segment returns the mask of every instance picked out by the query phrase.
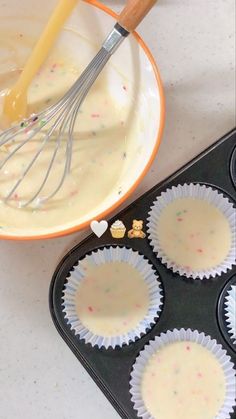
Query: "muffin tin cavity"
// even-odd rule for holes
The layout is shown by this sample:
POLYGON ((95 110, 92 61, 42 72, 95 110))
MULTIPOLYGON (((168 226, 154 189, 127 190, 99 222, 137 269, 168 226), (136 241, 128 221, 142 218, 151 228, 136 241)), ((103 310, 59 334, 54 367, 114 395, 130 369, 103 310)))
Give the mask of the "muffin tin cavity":
POLYGON ((229 418, 235 404, 235 397, 236 387, 234 366, 222 346, 205 334, 196 330, 175 329, 162 334, 149 342, 140 353, 136 360, 131 374, 130 389, 133 404, 138 416, 144 419, 163 418, 174 418, 177 412, 180 419, 198 419, 207 418, 224 419, 229 418))
MULTIPOLYGON (((229 216, 233 226, 231 232, 235 229, 233 222, 235 207, 235 189, 231 178, 229 165, 233 151, 235 154, 236 134, 236 129, 219 140, 203 153, 167 179, 157 185, 138 199, 108 222, 109 227, 101 238, 91 235, 68 253, 57 268, 52 279, 50 291, 50 304, 51 314, 55 325, 62 337, 118 412, 123 419, 136 419, 140 417, 135 409, 131 399, 130 388, 131 375, 136 359, 147 344, 171 330, 198 331, 213 340, 215 345, 221 345, 223 353, 227 353, 229 362, 236 363, 236 348, 230 336, 226 321, 225 307, 224 303, 228 285, 232 285, 236 277, 236 271, 235 260, 226 266, 222 266, 216 275, 204 276, 204 280, 200 281, 185 275, 179 271, 174 272, 157 256, 149 239, 149 227, 148 220, 150 209, 161 194, 180 185, 203 185, 209 191, 216 190, 216 200, 224 197, 230 207, 226 212, 226 218, 229 216), (72 277, 72 290, 81 279, 83 262, 88 257, 93 257, 95 265, 101 260, 103 252, 108 252, 105 259, 116 249, 123 249, 124 255, 128 261, 127 250, 135 257, 141 258, 137 266, 147 263, 146 267, 152 269, 155 274, 155 283, 160 291, 160 295, 165 297, 160 300, 161 304, 154 319, 141 333, 134 333, 126 340, 122 339, 113 341, 111 337, 106 341, 85 333, 82 337, 76 332, 76 328, 79 324, 74 312, 69 312, 74 303, 72 295, 68 295, 67 307, 63 304, 67 285, 72 277), (141 233, 131 234, 134 221, 139 222, 141 233), (119 219, 119 224, 114 222, 119 219)), ((236 414, 236 409, 231 410, 234 401, 230 400, 228 405, 231 413, 224 417, 234 419, 236 414)), ((236 254, 235 243, 233 235, 231 254, 236 254)))
POLYGON ((231 157, 230 168, 231 175, 232 181, 234 185, 235 189, 236 187, 236 145, 235 147, 231 157))
POLYGON ((148 219, 148 234, 153 250, 167 267, 187 277, 203 279, 220 275, 230 269, 235 262, 236 234, 236 209, 233 204, 220 192, 208 185, 200 184, 189 184, 185 183, 169 188, 158 196, 151 207, 148 219))
POLYGON ((235 338, 236 330, 236 273, 224 286, 220 295, 218 303, 218 320, 221 331, 225 339, 230 347, 236 352, 236 336, 235 338))
POLYGON ((158 276, 149 261, 137 252, 128 247, 111 246, 98 249, 79 260, 77 265, 67 276, 62 299, 63 312, 69 325, 78 337, 91 345, 99 348, 120 347, 138 339, 148 331, 158 318, 162 307, 162 287, 158 276))

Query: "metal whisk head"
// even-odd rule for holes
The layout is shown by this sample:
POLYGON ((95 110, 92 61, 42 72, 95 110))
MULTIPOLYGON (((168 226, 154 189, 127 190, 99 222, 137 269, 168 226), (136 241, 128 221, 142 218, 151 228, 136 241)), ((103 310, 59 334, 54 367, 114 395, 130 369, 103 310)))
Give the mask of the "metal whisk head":
POLYGON ((6 202, 12 199, 18 189, 27 176, 30 176, 30 172, 49 143, 53 146, 53 150, 49 159, 47 168, 40 184, 27 200, 19 200, 19 207, 25 207, 34 202, 39 204, 48 200, 55 196, 62 186, 68 173, 70 172, 73 147, 73 135, 75 122, 80 108, 87 94, 108 60, 129 33, 117 24, 116 25, 103 44, 100 50, 68 92, 54 105, 39 113, 34 115, 0 134, 0 150, 8 148, 7 154, 0 163, 0 180, 7 164, 20 150, 24 152, 24 148, 31 141, 37 139, 38 147, 32 158, 23 169, 19 177, 12 186, 3 199, 6 202), (51 191, 44 196, 40 196, 49 182, 49 177, 63 143, 65 152, 64 167, 57 183, 51 187, 51 191))

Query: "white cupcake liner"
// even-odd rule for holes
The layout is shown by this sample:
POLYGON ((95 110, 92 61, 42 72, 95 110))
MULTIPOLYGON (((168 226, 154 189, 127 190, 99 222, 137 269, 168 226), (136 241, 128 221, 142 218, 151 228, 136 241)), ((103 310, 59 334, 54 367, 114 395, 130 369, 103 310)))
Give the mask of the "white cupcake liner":
POLYGON ((236 210, 233 204, 222 194, 208 186, 197 184, 185 184, 183 185, 174 186, 164 192, 155 200, 153 205, 150 210, 147 225, 147 233, 154 251, 161 260, 170 269, 174 272, 189 278, 200 279, 209 278, 226 272, 235 264, 236 258, 236 210), (208 270, 195 271, 187 270, 185 267, 171 261, 161 248, 157 233, 157 229, 159 218, 163 209, 173 201, 182 198, 196 198, 204 200, 213 205, 221 211, 229 222, 231 233, 231 247, 227 256, 222 263, 208 270))
POLYGON ((196 330, 192 331, 191 329, 184 330, 183 328, 179 330, 175 329, 172 331, 167 331, 149 342, 140 353, 136 359, 131 374, 130 387, 131 399, 138 416, 144 419, 155 419, 146 409, 141 393, 141 386, 143 374, 150 357, 162 348, 170 343, 178 341, 189 341, 197 343, 209 350, 218 360, 224 372, 226 383, 226 393, 224 402, 217 415, 214 419, 228 419, 230 416, 236 403, 236 388, 234 364, 231 361, 230 357, 227 353, 217 341, 206 335, 202 331, 201 333, 196 330))
POLYGON ((234 345, 236 345, 236 285, 232 285, 228 291, 226 296, 225 299, 224 307, 226 319, 226 324, 229 335, 234 345))
POLYGON ((105 248, 93 252, 82 260, 79 263, 69 275, 66 282, 62 297, 65 317, 72 330, 82 339, 93 346, 100 348, 104 347, 105 349, 119 347, 134 341, 139 338, 149 330, 159 316, 162 304, 162 294, 161 285, 156 272, 149 261, 136 251, 126 248, 127 247, 113 247, 105 248), (89 263, 95 266, 109 262, 115 261, 126 262, 134 267, 142 275, 148 286, 149 298, 149 305, 148 312, 143 320, 141 320, 137 327, 124 334, 118 336, 106 337, 94 334, 84 326, 80 320, 76 311, 76 293, 79 285, 85 276, 82 264, 85 260, 89 260, 89 263))

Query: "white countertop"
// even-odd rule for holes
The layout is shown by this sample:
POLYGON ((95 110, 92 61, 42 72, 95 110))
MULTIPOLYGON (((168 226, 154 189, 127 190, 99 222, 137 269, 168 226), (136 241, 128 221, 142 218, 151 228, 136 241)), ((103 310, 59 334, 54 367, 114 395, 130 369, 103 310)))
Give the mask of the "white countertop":
MULTIPOLYGON (((97 387, 58 334, 51 320, 48 305, 48 290, 52 274, 57 264, 68 249, 79 242, 89 232, 84 232, 66 238, 36 242, 0 242, 0 419, 13 419, 21 417, 25 419, 117 419, 118 415, 97 387)), ((235 124, 234 61, 234 0, 159 0, 154 10, 141 25, 139 31, 151 49, 158 63, 165 87, 167 116, 165 132, 159 154, 150 172, 130 200, 136 197, 175 170, 232 128, 235 124)), ((120 0, 103 1, 118 10, 124 2, 120 0)))

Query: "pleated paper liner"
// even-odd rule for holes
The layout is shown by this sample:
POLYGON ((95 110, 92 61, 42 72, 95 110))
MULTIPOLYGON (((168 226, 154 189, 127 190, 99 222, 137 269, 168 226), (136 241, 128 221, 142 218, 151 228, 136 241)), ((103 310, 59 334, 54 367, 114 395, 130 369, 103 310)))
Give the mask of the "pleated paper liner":
MULTIPOLYGON (((149 240, 154 252, 168 268, 174 272, 187 277, 195 279, 197 278, 201 279, 208 278, 227 272, 235 264, 236 252, 236 210, 232 202, 220 192, 211 188, 209 186, 197 184, 185 184, 171 187, 157 197, 152 206, 148 218, 147 229, 149 240), (230 244, 230 248, 227 255, 222 262, 208 269, 192 269, 187 260, 185 265, 180 265, 170 258, 163 248, 158 235, 158 228, 160 217, 164 209, 170 204, 176 200, 180 200, 185 198, 191 198, 205 201, 219 210, 228 222, 231 236, 230 244)), ((215 240, 221 240, 217 235, 217 229, 215 235, 215 240)))
MULTIPOLYGON (((225 392, 223 404, 219 408, 214 419, 228 419, 230 416, 236 403, 236 379, 234 365, 230 358, 220 344, 217 343, 216 340, 196 330, 192 331, 191 329, 181 329, 179 330, 175 329, 172 331, 167 331, 149 342, 140 353, 136 359, 131 374, 130 387, 131 399, 138 416, 139 417, 145 419, 160 419, 156 416, 154 417, 148 410, 143 399, 142 390, 142 380, 146 368, 149 361, 153 355, 158 353, 163 348, 176 342, 193 342, 202 346, 214 355, 223 371, 225 380, 225 392)), ((174 410, 171 419, 177 417, 174 410)), ((165 386, 163 386, 163 393, 165 393, 165 386)), ((198 419, 204 419, 202 416, 198 419)))
MULTIPOLYGON (((84 340, 86 344, 90 344, 99 348, 110 348, 121 347, 137 340, 144 334, 154 325, 158 318, 162 309, 162 288, 160 280, 155 270, 150 262, 143 256, 130 248, 116 246, 114 247, 110 246, 101 248, 88 254, 82 259, 78 263, 67 277, 62 298, 62 305, 65 318, 73 331, 80 339, 84 340), (145 289, 147 289, 148 299, 148 307, 146 312, 142 318, 129 330, 117 335, 113 332, 106 333, 106 335, 96 334, 94 330, 85 325, 85 321, 81 320, 77 307, 77 300, 80 292, 82 292, 80 286, 85 284, 87 268, 97 270, 99 267, 116 262, 120 262, 136 270, 145 283, 145 289)), ((94 308, 88 305, 89 315, 93 317, 93 322, 100 317, 98 310, 105 308, 99 305, 100 308, 94 308)), ((111 293, 111 300, 105 299, 104 303, 99 302, 99 304, 112 304, 115 303, 111 293)), ((110 324, 108 319, 108 326, 112 328, 112 317, 110 324)), ((134 293, 136 289, 131 289, 129 293, 134 293)), ((129 299, 129 294, 122 297, 129 299)), ((126 320, 127 316, 120 319, 126 320)), ((118 312, 118 320, 120 314, 118 312)))
POLYGON ((225 314, 228 333, 234 345, 236 345, 236 285, 231 285, 229 289, 225 298, 224 305, 225 314))

